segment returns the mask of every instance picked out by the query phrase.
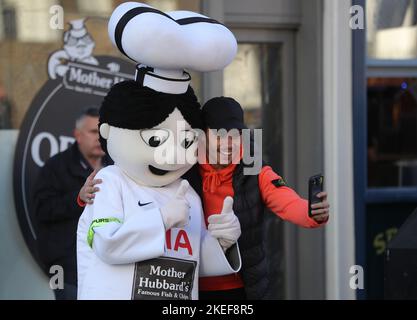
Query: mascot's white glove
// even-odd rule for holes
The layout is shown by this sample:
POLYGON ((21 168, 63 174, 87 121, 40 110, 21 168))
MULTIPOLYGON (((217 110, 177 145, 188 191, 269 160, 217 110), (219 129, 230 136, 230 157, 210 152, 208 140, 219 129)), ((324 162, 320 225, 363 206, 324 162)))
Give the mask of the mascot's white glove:
POLYGON ((233 198, 229 196, 224 199, 222 211, 221 214, 214 214, 208 217, 208 223, 209 221, 208 229, 210 233, 213 237, 217 238, 220 244, 224 251, 225 251, 235 243, 236 243, 241 234, 241 229, 239 221, 233 210, 233 198))
POLYGON ((175 197, 171 200, 164 206, 160 210, 166 231, 174 227, 178 228, 183 227, 187 225, 189 221, 189 211, 190 207, 188 202, 185 197, 188 189, 189 185, 188 181, 184 180, 181 183, 179 188, 176 193, 175 197))

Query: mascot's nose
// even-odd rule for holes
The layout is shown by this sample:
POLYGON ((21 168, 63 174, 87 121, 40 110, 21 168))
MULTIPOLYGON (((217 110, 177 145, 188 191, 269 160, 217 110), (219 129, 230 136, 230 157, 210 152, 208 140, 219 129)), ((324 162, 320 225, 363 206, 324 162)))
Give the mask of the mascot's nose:
POLYGON ((154 155, 154 160, 156 164, 160 167, 162 166, 165 170, 173 171, 182 168, 186 163, 187 165, 187 160, 186 155, 183 148, 179 148, 176 144, 172 143, 163 150, 163 152, 156 152, 154 155))
POLYGON ((166 155, 167 164, 178 164, 177 162, 176 151, 176 147, 175 145, 171 145, 167 150, 166 155))

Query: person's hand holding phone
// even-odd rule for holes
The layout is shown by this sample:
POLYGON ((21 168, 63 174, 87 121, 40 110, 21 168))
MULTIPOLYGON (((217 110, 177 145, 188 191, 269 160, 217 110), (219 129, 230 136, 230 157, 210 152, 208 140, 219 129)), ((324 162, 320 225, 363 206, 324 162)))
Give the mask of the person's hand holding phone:
POLYGON ((324 178, 322 174, 317 174, 309 178, 309 217, 313 219, 316 223, 323 223, 327 221, 329 217, 329 204, 327 200, 327 194, 324 190, 324 178))
POLYGON ((317 222, 318 223, 322 223, 327 221, 329 217, 329 204, 327 200, 327 192, 324 191, 314 195, 318 198, 320 198, 321 202, 319 202, 311 204, 311 218, 317 222))

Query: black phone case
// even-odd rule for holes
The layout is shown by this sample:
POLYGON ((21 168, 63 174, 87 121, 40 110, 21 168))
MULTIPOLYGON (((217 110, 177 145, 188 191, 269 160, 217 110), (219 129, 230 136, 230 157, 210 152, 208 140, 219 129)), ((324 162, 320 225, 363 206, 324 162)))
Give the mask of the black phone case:
POLYGON ((312 204, 320 202, 321 200, 320 198, 316 197, 317 194, 323 191, 323 188, 324 178, 322 174, 318 174, 309 178, 309 208, 308 212, 310 217, 312 216, 311 211, 311 206, 312 204))

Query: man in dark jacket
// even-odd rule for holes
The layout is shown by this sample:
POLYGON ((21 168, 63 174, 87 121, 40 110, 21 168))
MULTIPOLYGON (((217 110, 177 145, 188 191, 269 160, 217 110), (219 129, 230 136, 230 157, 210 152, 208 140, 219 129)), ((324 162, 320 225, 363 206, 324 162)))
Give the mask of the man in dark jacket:
POLYGON ((94 171, 108 164, 110 160, 105 158, 99 142, 98 123, 98 108, 89 108, 77 119, 74 134, 76 141, 72 146, 65 151, 56 155, 47 161, 40 173, 34 189, 34 200, 39 233, 39 248, 40 256, 48 273, 51 266, 56 265, 63 267, 64 277, 64 289, 54 289, 56 299, 76 299, 77 292, 76 235, 78 221, 83 209, 77 205, 78 194, 87 177, 94 171))

